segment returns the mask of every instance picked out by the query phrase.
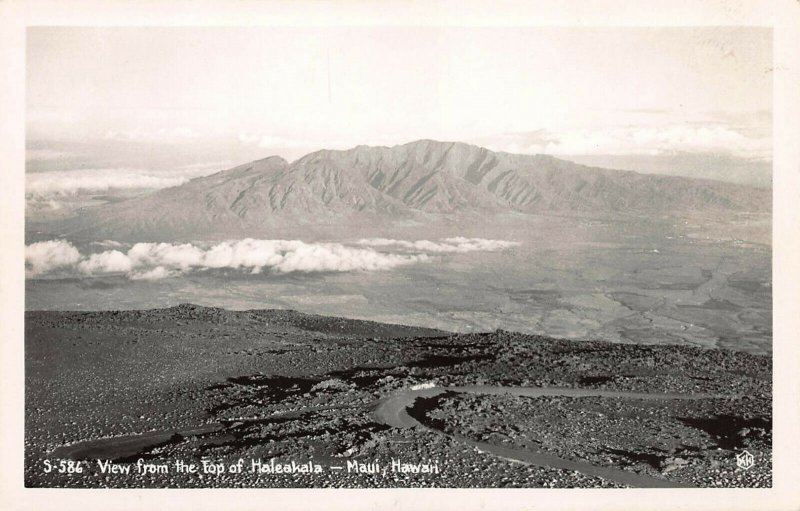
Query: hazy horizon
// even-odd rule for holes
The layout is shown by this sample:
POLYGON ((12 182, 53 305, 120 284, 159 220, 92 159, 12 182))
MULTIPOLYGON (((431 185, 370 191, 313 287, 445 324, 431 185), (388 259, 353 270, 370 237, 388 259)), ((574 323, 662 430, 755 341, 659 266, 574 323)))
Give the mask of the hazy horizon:
POLYGON ((461 141, 508 153, 544 154, 604 167, 697 177, 768 187, 771 181, 772 135, 771 29, 761 28, 524 28, 517 29, 417 27, 395 28, 96 28, 36 27, 27 29, 27 172, 52 172, 47 201, 86 185, 96 190, 157 188, 275 154, 290 161, 318 149, 345 149, 359 145, 397 145, 420 139, 461 141))

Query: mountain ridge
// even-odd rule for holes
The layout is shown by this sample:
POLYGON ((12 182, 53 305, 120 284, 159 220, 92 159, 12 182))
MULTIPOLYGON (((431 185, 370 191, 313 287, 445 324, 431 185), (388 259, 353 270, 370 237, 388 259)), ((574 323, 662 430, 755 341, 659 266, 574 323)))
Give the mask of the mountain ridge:
POLYGON ((528 155, 498 152, 474 145, 425 139, 394 146, 359 146, 343 150, 320 149, 290 162, 278 156, 271 156, 121 202, 90 208, 68 222, 67 232, 91 230, 112 234, 119 232, 194 232, 235 230, 246 232, 279 224, 347 223, 355 218, 394 220, 430 215, 454 215, 468 212, 487 215, 509 212, 536 214, 552 212, 632 212, 651 213, 689 210, 770 211, 772 195, 766 190, 722 182, 590 167, 545 155, 528 155))

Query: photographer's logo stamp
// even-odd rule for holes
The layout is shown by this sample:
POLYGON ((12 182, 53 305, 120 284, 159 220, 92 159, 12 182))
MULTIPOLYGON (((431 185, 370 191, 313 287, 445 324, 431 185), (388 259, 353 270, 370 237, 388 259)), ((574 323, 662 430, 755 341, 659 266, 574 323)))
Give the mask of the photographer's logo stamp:
POLYGON ((746 450, 744 450, 736 455, 736 463, 739 468, 746 470, 752 468, 755 464, 754 460, 754 456, 746 450))

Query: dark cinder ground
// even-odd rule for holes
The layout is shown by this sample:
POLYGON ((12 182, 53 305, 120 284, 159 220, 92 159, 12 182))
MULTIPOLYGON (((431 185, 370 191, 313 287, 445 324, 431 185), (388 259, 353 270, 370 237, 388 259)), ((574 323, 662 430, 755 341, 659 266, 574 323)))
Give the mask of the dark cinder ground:
POLYGON ((185 305, 146 311, 69 312, 26 312, 26 486, 46 487, 617 487, 621 483, 576 471, 524 463, 491 452, 494 444, 514 453, 539 452, 600 467, 611 467, 689 487, 770 487, 772 431, 771 392, 772 364, 769 356, 727 350, 665 345, 653 346, 562 340, 505 332, 455 335, 435 330, 310 315, 280 310, 238 311, 185 305), (247 469, 241 474, 106 475, 97 471, 96 459, 108 459, 133 466, 140 459, 153 464, 208 460, 230 463, 245 458, 247 469), (464 386, 538 387, 713 395, 695 400, 588 397, 489 395, 457 391, 464 386), (375 409, 387 399, 421 385, 456 389, 416 400, 408 412, 419 425, 411 428, 394 427, 381 420, 375 409), (388 466, 393 457, 407 463, 438 462, 439 474, 370 474, 328 470, 352 460, 388 466), (325 468, 321 474, 255 474, 248 471, 251 459, 312 462, 325 468), (61 459, 89 460, 79 475, 45 471, 45 460, 54 463, 61 459), (736 455, 746 450, 754 456, 753 468, 737 468, 736 455))

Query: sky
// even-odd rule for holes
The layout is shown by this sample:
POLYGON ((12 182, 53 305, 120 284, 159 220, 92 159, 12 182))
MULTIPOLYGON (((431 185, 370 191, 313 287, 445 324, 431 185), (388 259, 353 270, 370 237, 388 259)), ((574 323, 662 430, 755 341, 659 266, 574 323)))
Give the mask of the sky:
POLYGON ((653 158, 670 157, 673 165, 697 165, 697 155, 714 156, 709 161, 734 160, 757 173, 768 172, 772 153, 772 35, 770 29, 694 27, 690 28, 385 28, 118 28, 32 27, 27 34, 27 106, 28 172, 119 169, 208 172, 274 153, 291 160, 321 148, 348 148, 359 144, 395 145, 423 138, 465 141, 501 151, 603 158, 663 173, 664 165, 648 164, 653 158))

